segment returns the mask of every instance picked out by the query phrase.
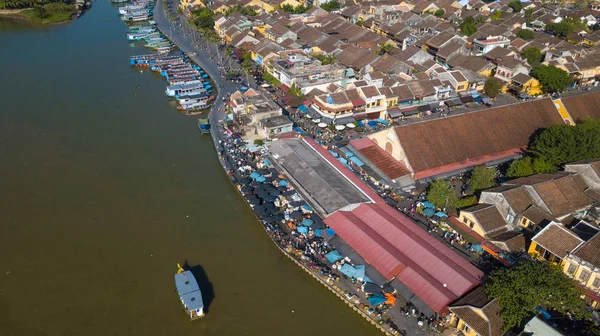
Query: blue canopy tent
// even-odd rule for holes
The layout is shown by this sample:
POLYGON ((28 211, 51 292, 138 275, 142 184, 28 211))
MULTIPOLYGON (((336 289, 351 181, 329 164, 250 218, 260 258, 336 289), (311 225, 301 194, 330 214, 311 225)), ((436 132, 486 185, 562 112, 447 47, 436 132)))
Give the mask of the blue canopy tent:
POLYGON ((377 294, 379 295, 375 295, 368 298, 369 303, 374 306, 376 306, 380 304, 384 303, 388 300, 381 294, 377 294))
POLYGON ((308 107, 302 104, 303 105, 299 105, 298 108, 299 111, 306 114, 308 111, 308 107))
POLYGON ((423 213, 424 215, 429 217, 434 215, 435 213, 435 211, 434 210, 430 208, 427 208, 423 210, 423 213))
POLYGON ((423 205, 427 208, 433 208, 435 207, 434 204, 430 203, 432 202, 426 201, 422 203, 424 204, 423 205))
POLYGON ((390 124, 389 123, 389 121, 379 118, 375 120, 378 121, 376 122, 386 125, 390 124))
POLYGON ((357 279, 364 280, 365 278, 365 266, 363 265, 356 265, 358 266, 354 266, 354 267, 356 271, 354 275, 355 278, 357 279))
POLYGON ((280 186, 288 186, 288 181, 286 180, 280 180, 279 183, 280 186))
POLYGON ((298 228, 297 226, 297 231, 302 234, 307 234, 308 232, 308 228, 304 226, 299 226, 298 228))
POLYGON ((262 176, 256 172, 254 172, 249 175, 250 178, 255 180, 260 177, 262 176))
POLYGON ((327 151, 332 155, 332 156, 337 158, 338 157, 340 156, 335 152, 330 150, 327 151))
POLYGON ((314 223, 312 219, 308 218, 301 220, 301 225, 306 226, 310 226, 314 223))
POLYGON ((441 211, 439 211, 435 213, 435 216, 437 216, 441 218, 449 217, 448 216, 448 215, 441 211))
POLYGON ((367 122, 370 127, 375 127, 377 125, 377 121, 373 120, 371 120, 367 122))
POLYGON ((263 158, 263 163, 268 166, 272 165, 271 164, 269 160, 265 158, 264 160, 263 158))
POLYGON ((349 156, 349 160, 355 164, 359 167, 362 167, 364 164, 358 157, 354 156, 350 157, 349 156))
POLYGON ((365 126, 363 122, 359 120, 360 121, 357 121, 358 126, 360 127, 364 127, 365 126))
POLYGON ((314 235, 317 237, 322 237, 321 231, 323 230, 321 229, 317 229, 314 231, 314 235))
POLYGON ((310 205, 306 204, 304 205, 302 205, 301 208, 302 210, 307 211, 313 211, 313 209, 310 205))
POLYGON ((340 268, 340 272, 341 272, 350 278, 352 278, 355 276, 356 270, 353 266, 347 263, 346 263, 340 268))
POLYGON ((325 257, 330 263, 334 263, 339 260, 343 259, 343 256, 336 250, 334 250, 330 252, 326 254, 325 253, 325 257))
POLYGON ((258 176, 260 177, 256 178, 256 181, 262 183, 266 181, 266 178, 262 176, 258 176))
POLYGON ((300 128, 296 126, 295 125, 294 130, 297 132, 303 135, 307 135, 307 133, 305 132, 300 128))

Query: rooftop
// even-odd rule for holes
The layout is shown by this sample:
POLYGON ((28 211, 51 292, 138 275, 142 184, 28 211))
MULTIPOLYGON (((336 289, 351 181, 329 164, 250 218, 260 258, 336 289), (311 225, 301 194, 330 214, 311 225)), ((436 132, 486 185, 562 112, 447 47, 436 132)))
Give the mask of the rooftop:
POLYGON ((583 243, 583 240, 578 237, 572 232, 556 222, 552 222, 532 238, 532 241, 553 254, 562 259, 565 257, 583 243))
POLYGON ((308 202, 324 216, 328 216, 340 209, 351 209, 362 203, 371 202, 371 198, 343 175, 334 165, 313 148, 316 144, 310 145, 308 140, 293 138, 277 140, 268 146, 268 150, 274 158, 273 162, 282 169, 282 171, 306 198, 308 202))
POLYGON ((287 116, 278 116, 267 118, 261 119, 260 122, 266 127, 270 128, 275 127, 279 127, 285 125, 290 125, 294 123, 286 117, 287 116))

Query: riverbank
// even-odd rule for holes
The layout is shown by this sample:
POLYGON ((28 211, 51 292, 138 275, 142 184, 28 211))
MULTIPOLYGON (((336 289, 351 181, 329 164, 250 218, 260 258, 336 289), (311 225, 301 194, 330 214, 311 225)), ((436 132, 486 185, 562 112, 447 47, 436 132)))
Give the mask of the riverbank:
POLYGON ((47 25, 67 23, 82 15, 85 9, 89 8, 90 3, 85 3, 84 5, 80 6, 74 3, 70 4, 59 2, 51 2, 33 8, 13 9, 6 9, 0 10, 0 17, 4 17, 17 20, 28 21, 32 23, 47 25))

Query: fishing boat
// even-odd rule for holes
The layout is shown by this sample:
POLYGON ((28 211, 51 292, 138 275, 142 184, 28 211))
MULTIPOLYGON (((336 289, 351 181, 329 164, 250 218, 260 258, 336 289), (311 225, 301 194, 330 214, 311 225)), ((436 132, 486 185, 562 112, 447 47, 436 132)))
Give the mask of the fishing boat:
POLYGON ((204 134, 210 133, 210 128, 211 126, 209 120, 206 118, 199 118, 198 121, 198 127, 201 133, 204 134))
POLYGON ((204 317, 204 312, 203 310, 204 306, 201 292, 199 287, 197 281, 191 271, 182 269, 178 263, 178 270, 174 277, 177 293, 186 313, 191 320, 195 320, 204 317))
POLYGON ((205 92, 206 91, 201 81, 197 80, 193 80, 195 81, 190 81, 185 83, 172 85, 166 88, 165 93, 169 96, 186 95, 190 95, 202 93, 196 91, 201 91, 205 92))

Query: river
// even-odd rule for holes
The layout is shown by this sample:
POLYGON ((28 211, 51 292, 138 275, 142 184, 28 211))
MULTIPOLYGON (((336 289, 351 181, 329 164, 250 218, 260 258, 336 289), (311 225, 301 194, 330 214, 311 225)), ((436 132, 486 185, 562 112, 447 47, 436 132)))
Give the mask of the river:
POLYGON ((100 0, 80 19, 64 25, 42 28, 4 20, 0 22, 0 252, 0 335, 377 335, 376 330, 279 252, 229 183, 219 164, 210 137, 199 135, 194 118, 181 116, 163 94, 165 82, 150 72, 128 67, 128 56, 150 52, 142 47, 132 47, 125 39, 126 26, 118 18, 116 8, 104 0, 100 0), (190 265, 202 265, 215 294, 205 319, 189 323, 174 293, 173 276, 177 263, 187 260, 190 265))

